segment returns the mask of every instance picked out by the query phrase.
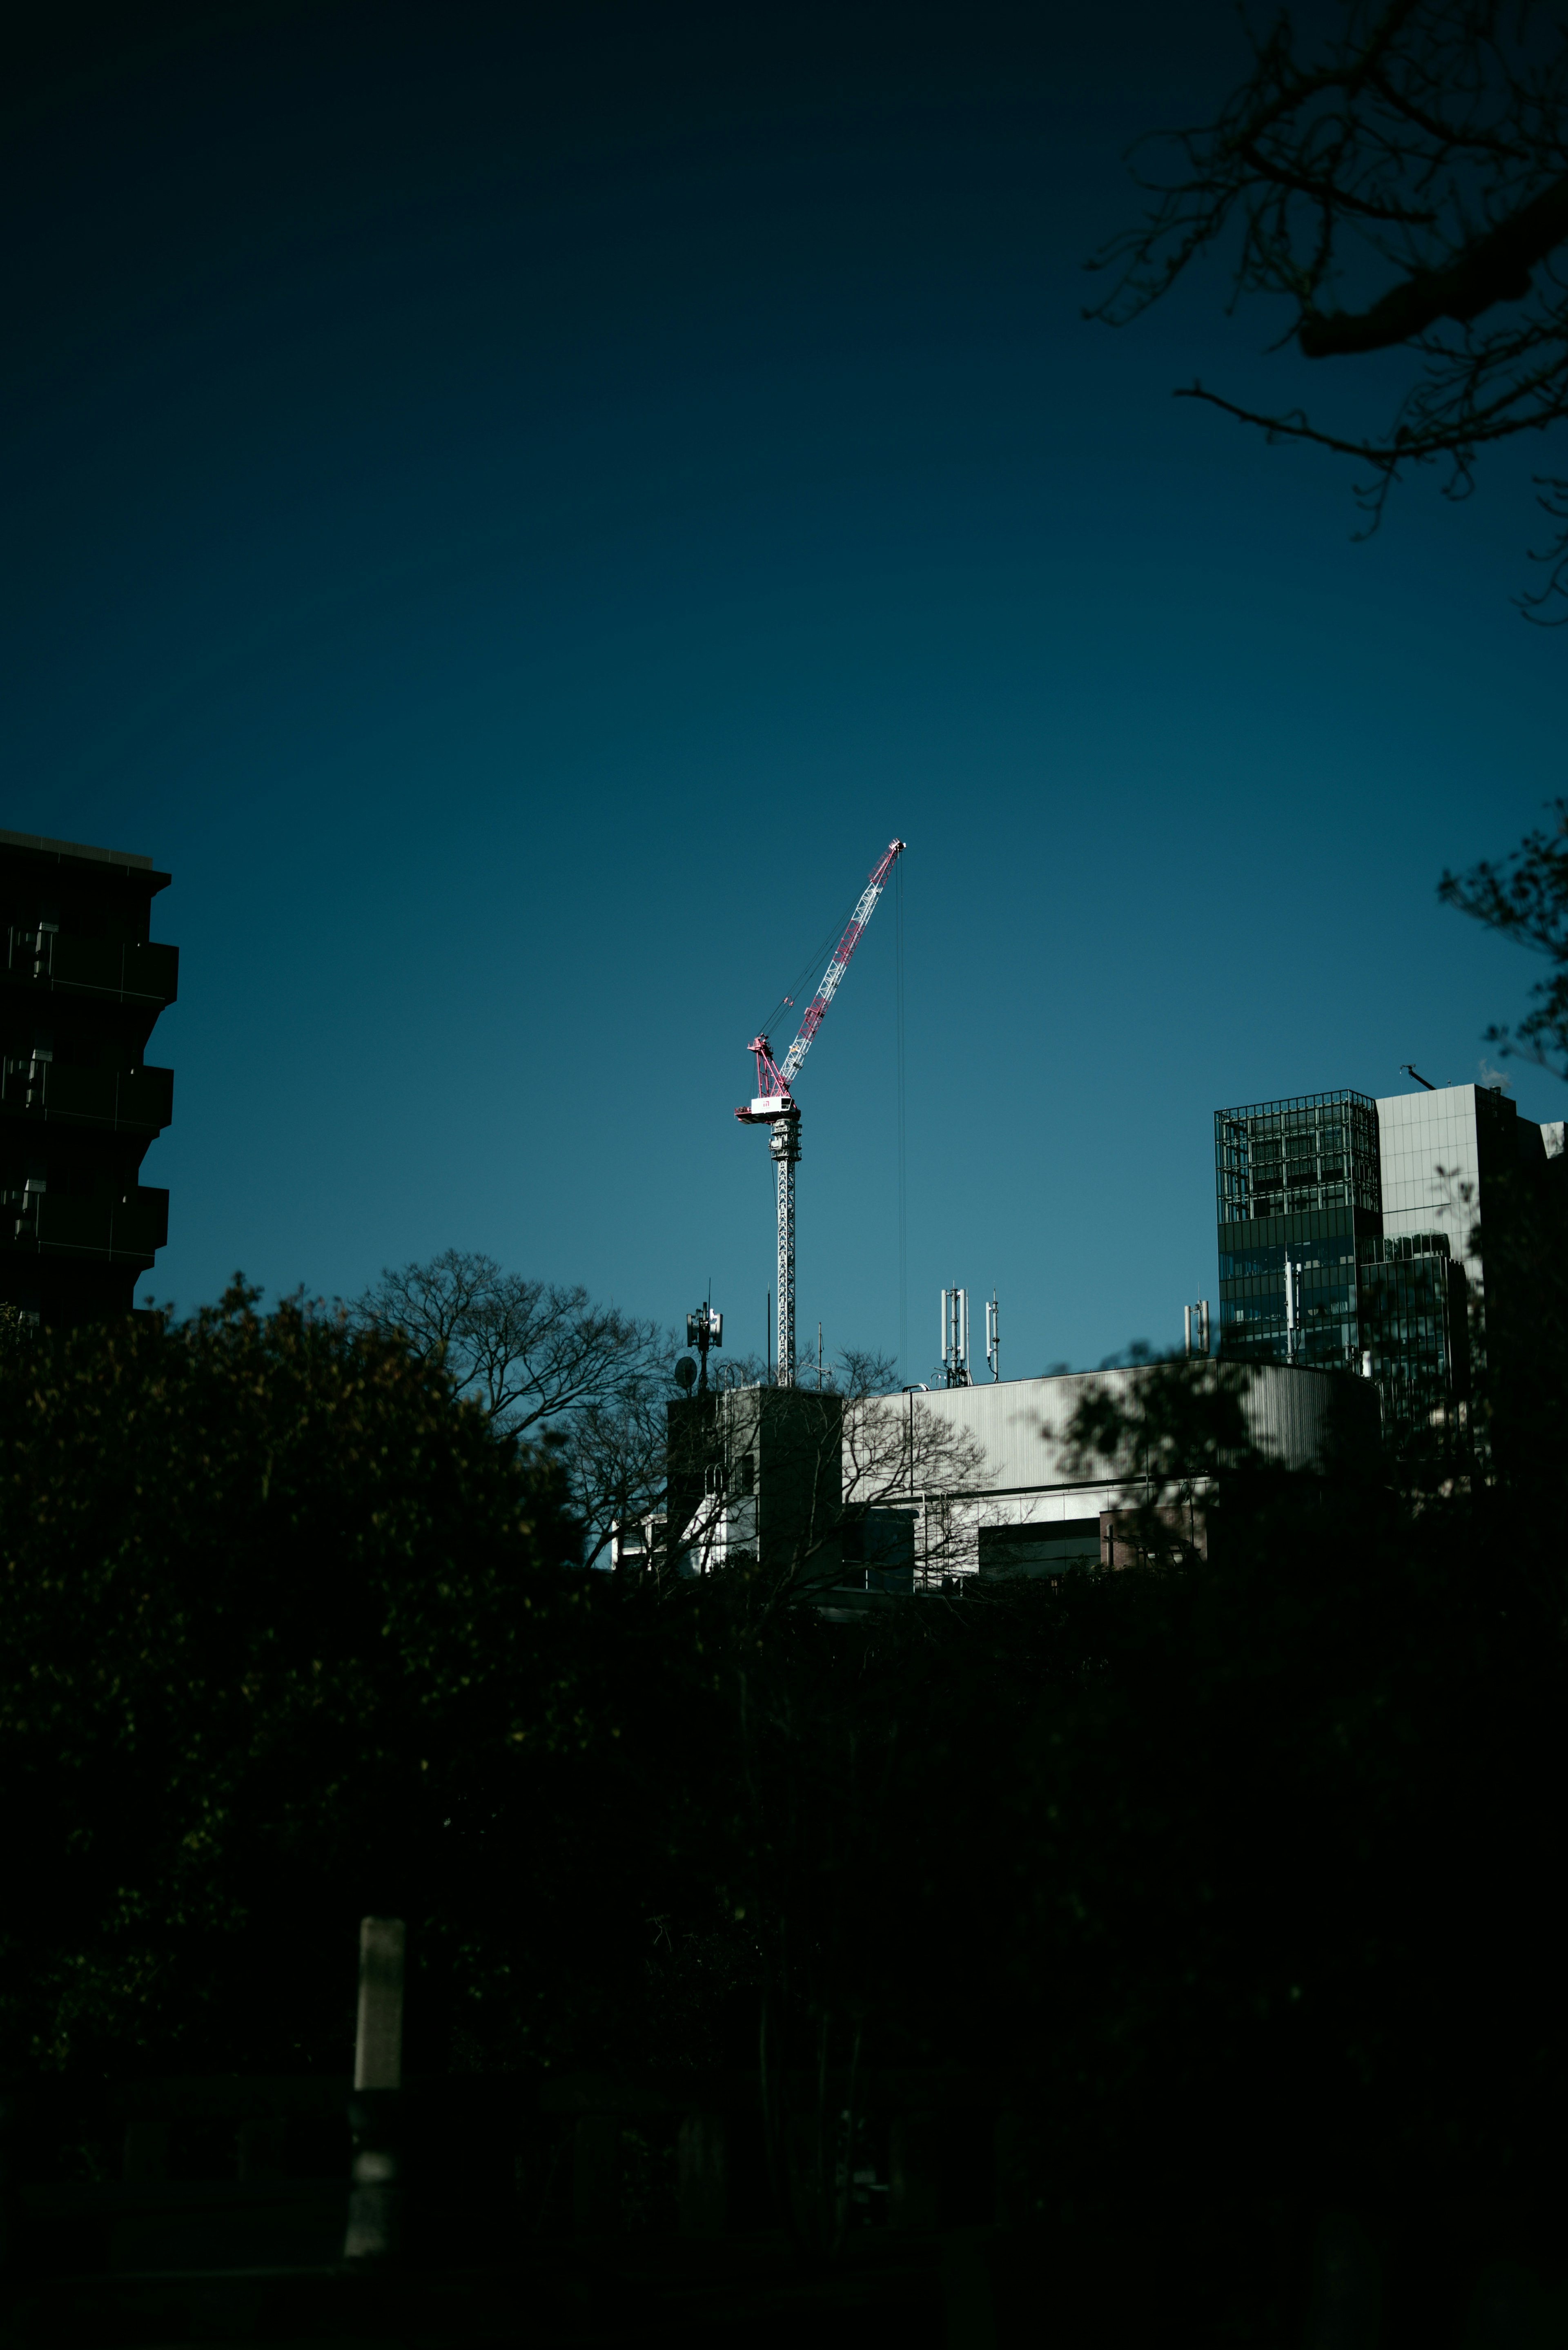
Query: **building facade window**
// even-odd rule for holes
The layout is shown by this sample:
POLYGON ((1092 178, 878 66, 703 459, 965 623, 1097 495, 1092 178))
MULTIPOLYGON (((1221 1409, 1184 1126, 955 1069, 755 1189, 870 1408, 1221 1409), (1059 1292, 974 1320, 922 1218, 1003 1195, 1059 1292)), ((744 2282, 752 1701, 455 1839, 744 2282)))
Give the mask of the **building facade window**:
POLYGON ((1469 1376, 1469 1311, 1468 1235, 1442 1229, 1445 1186, 1457 1182, 1466 1202, 1474 1203, 1489 1150, 1498 1165, 1514 1153, 1502 1107, 1470 1087, 1380 1101, 1346 1090, 1223 1109, 1214 1118, 1221 1352, 1235 1359, 1340 1369, 1373 1378, 1377 1388, 1385 1439, 1397 1453, 1461 1448, 1469 1376))

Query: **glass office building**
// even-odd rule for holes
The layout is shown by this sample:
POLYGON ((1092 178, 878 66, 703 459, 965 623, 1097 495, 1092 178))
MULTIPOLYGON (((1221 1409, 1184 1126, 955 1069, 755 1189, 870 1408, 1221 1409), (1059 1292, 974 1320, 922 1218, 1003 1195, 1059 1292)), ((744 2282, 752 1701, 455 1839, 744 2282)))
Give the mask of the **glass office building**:
POLYGON ((1377 1382, 1386 1434, 1402 1450, 1436 1443, 1446 1450, 1456 1419, 1451 1407, 1466 1389, 1465 1286, 1445 1232, 1386 1232, 1379 1103, 1355 1091, 1340 1090, 1220 1110, 1215 1119, 1220 1351, 1231 1358, 1343 1369, 1377 1382))
POLYGON ((1463 1266, 1453 1256, 1448 1233, 1385 1234, 1358 1262, 1360 1327, 1365 1362, 1377 1384, 1386 1440, 1397 1451, 1447 1453, 1463 1440, 1463 1404, 1469 1388, 1469 1293, 1463 1266))
POLYGON ((1219 1111, 1215 1120, 1220 1350, 1231 1357, 1361 1369, 1362 1348, 1357 1262, 1382 1235, 1377 1114, 1372 1098, 1341 1090, 1219 1111))

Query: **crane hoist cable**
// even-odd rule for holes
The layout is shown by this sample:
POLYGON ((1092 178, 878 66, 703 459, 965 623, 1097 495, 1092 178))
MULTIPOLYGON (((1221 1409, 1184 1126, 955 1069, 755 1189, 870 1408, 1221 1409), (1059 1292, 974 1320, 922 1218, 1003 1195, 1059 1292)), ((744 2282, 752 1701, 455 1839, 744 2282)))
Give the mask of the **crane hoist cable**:
POLYGON ((848 915, 836 921, 791 983, 788 992, 780 996, 759 1026, 759 1033, 765 1033, 782 1022, 784 1014, 796 1004, 816 983, 846 924, 848 915))

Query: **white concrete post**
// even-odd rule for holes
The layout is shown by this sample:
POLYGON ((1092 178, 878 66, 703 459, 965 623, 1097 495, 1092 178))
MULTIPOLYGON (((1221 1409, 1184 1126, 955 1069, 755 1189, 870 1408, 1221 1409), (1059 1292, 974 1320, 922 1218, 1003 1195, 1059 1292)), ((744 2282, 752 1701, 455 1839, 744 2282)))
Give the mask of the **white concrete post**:
POLYGON ((405 1928, 401 1919, 366 1918, 361 1922, 359 1981, 353 2096, 349 2111, 354 2149, 344 2251, 346 2261, 384 2260, 394 2251, 400 2198, 395 2113, 400 2091, 405 1928))
POLYGON ((406 1929, 401 1919, 367 1918, 361 1922, 359 1981, 354 2085, 356 2090, 398 2089, 401 2085, 401 2047, 406 1929))

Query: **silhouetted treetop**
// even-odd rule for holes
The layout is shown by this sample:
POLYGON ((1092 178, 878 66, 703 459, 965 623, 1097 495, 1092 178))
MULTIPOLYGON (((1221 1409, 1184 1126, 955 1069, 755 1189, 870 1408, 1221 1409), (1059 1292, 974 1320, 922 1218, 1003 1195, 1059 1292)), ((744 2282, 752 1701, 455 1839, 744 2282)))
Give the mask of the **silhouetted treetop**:
MULTIPOLYGON (((1115 273, 1111 290, 1089 315, 1122 324, 1158 301, 1210 246, 1231 255, 1231 307, 1246 296, 1275 296, 1288 307, 1283 340, 1312 359, 1405 348, 1417 361, 1385 432, 1327 431, 1299 410, 1262 412, 1194 384, 1186 391, 1282 437, 1309 441, 1359 459, 1372 470, 1359 494, 1376 516, 1398 474, 1410 464, 1441 461, 1450 494, 1464 492, 1481 445, 1556 422, 1568 409, 1568 277, 1561 258, 1568 230, 1568 36, 1561 10, 1532 0, 1351 0, 1304 26, 1284 10, 1248 23, 1252 68, 1206 124, 1140 142, 1138 180, 1152 200, 1141 221, 1112 240, 1090 265, 1115 273)), ((1537 604, 1563 587, 1568 535, 1551 551, 1552 576, 1537 604)), ((1563 482, 1541 483, 1546 510, 1563 520, 1563 482)))
POLYGON ((1516 1052, 1568 1078, 1568 799, 1555 802, 1557 822, 1553 831, 1536 829, 1500 865, 1484 859, 1464 876, 1445 872, 1439 886, 1439 899, 1549 958, 1553 971, 1532 990, 1537 1007, 1515 1028, 1494 1026, 1487 1035, 1507 1052, 1516 1052))

